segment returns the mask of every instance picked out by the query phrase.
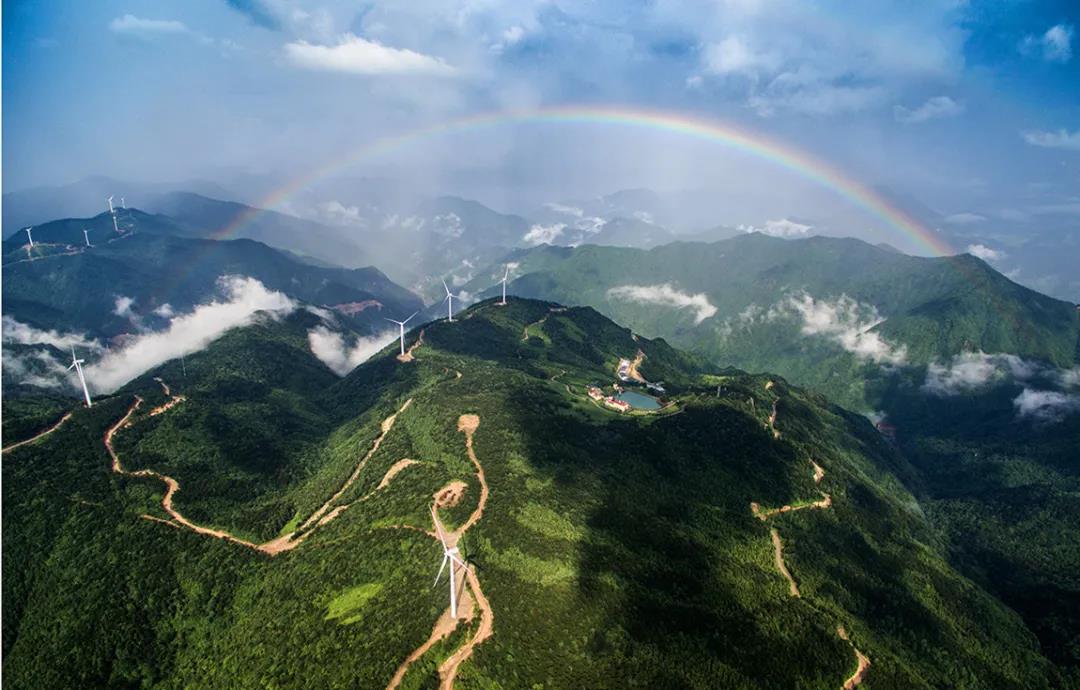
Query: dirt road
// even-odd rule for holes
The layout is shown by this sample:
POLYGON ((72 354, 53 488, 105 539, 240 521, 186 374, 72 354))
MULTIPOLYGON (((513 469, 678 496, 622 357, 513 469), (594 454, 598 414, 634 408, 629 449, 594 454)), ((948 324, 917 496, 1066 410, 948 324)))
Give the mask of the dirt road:
POLYGON ((67 412, 52 426, 40 432, 34 436, 19 442, 10 445, 2 449, 2 453, 7 453, 18 448, 32 443, 52 433, 58 429, 72 417, 73 412, 67 412))
MULTIPOLYGON (((465 577, 459 604, 459 619, 452 618, 448 607, 436 623, 428 640, 410 654, 398 669, 386 689, 393 690, 400 684, 409 668, 439 641, 449 636, 461 621, 471 622, 475 616, 474 606, 480 609, 480 622, 473 634, 439 666, 440 690, 452 690, 456 676, 461 666, 473 653, 475 648, 493 634, 494 618, 493 610, 482 589, 474 568, 468 568, 453 575, 455 579, 463 572, 465 577)), ((438 541, 437 532, 444 534, 448 547, 456 546, 464 534, 482 518, 490 493, 482 466, 476 455, 473 443, 473 436, 480 423, 479 417, 472 413, 459 416, 458 430, 465 433, 467 452, 476 470, 481 489, 477 505, 467 521, 455 530, 449 531, 438 517, 439 499, 455 503, 462 495, 463 482, 453 482, 437 492, 435 506, 432 515, 434 532, 428 534, 438 541)))

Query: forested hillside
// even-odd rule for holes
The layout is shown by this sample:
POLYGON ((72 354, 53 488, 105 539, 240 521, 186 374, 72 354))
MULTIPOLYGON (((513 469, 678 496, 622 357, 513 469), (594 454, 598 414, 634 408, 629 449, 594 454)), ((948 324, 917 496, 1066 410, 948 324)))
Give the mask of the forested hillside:
MULTIPOLYGON (((170 362, 3 457, 4 673, 10 687, 180 686, 431 687, 577 687, 914 688, 1050 688, 1061 679, 1020 617, 948 564, 949 545, 905 487, 917 472, 864 420, 774 377, 718 369, 608 321, 593 310, 513 298, 507 307, 484 301, 449 322, 430 323, 409 333, 405 358, 390 347, 339 380, 305 348, 305 336, 318 319, 306 310, 234 331, 185 363, 170 362), (664 407, 653 413, 608 410, 585 394, 588 384, 610 385, 623 358, 647 381, 664 380, 664 407), (470 569, 461 581, 462 621, 448 618, 446 581, 431 587, 442 553, 434 532, 442 527, 455 539, 470 569)), ((5 409, 5 436, 52 427, 64 410, 45 400, 5 409)))

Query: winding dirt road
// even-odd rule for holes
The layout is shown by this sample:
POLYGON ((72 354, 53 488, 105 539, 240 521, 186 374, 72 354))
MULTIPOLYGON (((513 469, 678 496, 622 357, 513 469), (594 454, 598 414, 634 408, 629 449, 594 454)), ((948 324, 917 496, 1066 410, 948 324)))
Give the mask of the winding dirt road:
MULTIPOLYGON (((831 495, 821 491, 822 499, 817 501, 793 505, 785 505, 777 509, 762 510, 758 502, 750 502, 752 515, 763 521, 780 514, 807 509, 826 509, 832 506, 831 495)), ((774 562, 778 571, 788 581, 790 597, 795 598, 802 598, 797 583, 785 563, 783 552, 783 543, 777 528, 772 527, 769 532, 773 547, 774 562)), ((857 664, 855 672, 845 680, 841 690, 853 690, 862 683, 871 664, 870 659, 854 646, 843 626, 837 626, 837 635, 850 644, 856 657, 857 664)), ((819 486, 825 475, 825 469, 813 459, 809 459, 814 484, 819 486)), ((774 439, 780 439, 780 434, 775 426, 777 414, 777 400, 773 401, 769 423, 774 439)), ((775 386, 771 380, 765 384, 766 390, 770 390, 775 386)))
POLYGON ((25 440, 15 443, 3 448, 1 452, 5 454, 20 447, 30 444, 52 433, 58 429, 72 417, 73 413, 69 411, 62 416, 54 425, 25 440))
POLYGON ((185 401, 186 397, 182 395, 172 395, 171 390, 167 383, 161 378, 155 377, 154 380, 160 384, 166 397, 170 398, 166 403, 154 408, 149 413, 149 417, 157 416, 166 412, 177 405, 185 401))
POLYGON ((853 645, 850 640, 848 634, 843 626, 838 626, 837 633, 841 639, 849 642, 855 654, 857 663, 856 669, 851 676, 846 679, 841 690, 852 690, 861 684, 871 664, 870 659, 853 645))
MULTIPOLYGON (((144 401, 140 396, 136 396, 134 402, 123 417, 105 432, 104 443, 111 458, 113 472, 127 476, 156 478, 167 486, 161 505, 172 520, 156 520, 180 526, 202 535, 220 539, 273 556, 296 547, 320 527, 328 523, 352 504, 339 505, 331 511, 331 507, 355 481, 371 456, 377 451, 387 433, 391 430, 398 415, 410 406, 412 399, 408 399, 399 410, 382 421, 380 434, 342 487, 303 523, 299 530, 260 544, 238 537, 228 532, 199 525, 188 519, 174 507, 173 500, 180 487, 179 482, 171 477, 149 469, 134 471, 125 470, 113 444, 115 434, 130 423, 130 419, 144 401), (306 529, 301 535, 297 533, 306 529)), ((396 472, 385 478, 377 491, 389 484, 389 480, 406 466, 399 463, 396 472)), ((373 492, 359 500, 366 500, 373 492)))
MULTIPOLYGON (((473 653, 475 648, 493 634, 494 616, 493 609, 483 592, 474 568, 465 568, 465 578, 459 603, 459 619, 451 618, 449 607, 445 610, 436 623, 429 638, 403 661, 388 684, 387 690, 393 690, 398 687, 410 667, 439 641, 449 636, 457 627, 460 621, 471 622, 475 616, 475 606, 480 609, 480 622, 470 638, 439 666, 440 690, 452 690, 456 676, 461 666, 473 653)), ((465 433, 467 452, 475 468, 481 488, 477 505, 467 521, 455 530, 448 530, 438 517, 439 496, 454 496, 460 498, 461 490, 455 486, 461 482, 453 482, 436 493, 435 509, 431 512, 435 532, 426 533, 438 542, 437 532, 442 532, 449 547, 455 547, 466 531, 477 523, 483 514, 490 492, 482 466, 474 451, 473 436, 480 423, 479 417, 472 413, 459 416, 458 430, 465 433)))

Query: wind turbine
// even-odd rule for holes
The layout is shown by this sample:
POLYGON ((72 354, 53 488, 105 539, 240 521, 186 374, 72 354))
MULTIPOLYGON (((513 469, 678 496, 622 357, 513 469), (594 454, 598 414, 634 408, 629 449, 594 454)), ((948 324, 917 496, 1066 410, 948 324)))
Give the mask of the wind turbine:
POLYGON ((88 236, 88 230, 84 228, 82 231, 83 231, 84 236, 85 246, 89 247, 93 247, 89 241, 88 236))
POLYGON ((115 213, 113 205, 113 199, 114 197, 110 195, 107 199, 108 207, 111 214, 115 213))
POLYGON ((507 304, 506 297, 506 283, 508 278, 509 270, 509 266, 506 266, 506 271, 505 271, 503 279, 500 281, 502 285, 502 299, 500 305, 504 306, 507 304))
POLYGON ((457 619, 457 582, 456 567, 460 567, 461 571, 468 571, 467 565, 459 556, 459 550, 456 546, 450 547, 443 532, 433 504, 431 511, 438 535, 443 548, 443 560, 433 586, 437 586, 439 580, 448 563, 449 565, 450 601, 451 618, 457 619))
POLYGON ((117 234, 121 234, 117 221, 117 217, 115 213, 111 214, 113 224, 114 226, 114 230, 117 234))
POLYGON ((444 289, 446 293, 446 297, 444 301, 446 301, 448 306, 448 321, 453 323, 452 312, 452 308, 454 296, 449 290, 444 279, 442 282, 444 289))
POLYGON ((121 200, 121 204, 120 204, 122 209, 126 209, 126 204, 125 199, 122 195, 121 200))
POLYGON ((34 242, 32 238, 32 226, 25 228, 28 238, 30 248, 34 248, 34 242))
POLYGON ((91 398, 87 386, 82 367, 85 360, 76 358, 74 347, 72 346, 72 352, 73 362, 68 368, 69 372, 73 368, 75 369, 83 389, 85 399, 87 408, 92 407, 91 398))
POLYGON ((405 332, 404 327, 406 323, 416 316, 418 312, 413 312, 415 313, 403 321, 398 321, 387 317, 386 320, 398 324, 400 331, 400 352, 401 356, 405 356, 404 336, 405 332))

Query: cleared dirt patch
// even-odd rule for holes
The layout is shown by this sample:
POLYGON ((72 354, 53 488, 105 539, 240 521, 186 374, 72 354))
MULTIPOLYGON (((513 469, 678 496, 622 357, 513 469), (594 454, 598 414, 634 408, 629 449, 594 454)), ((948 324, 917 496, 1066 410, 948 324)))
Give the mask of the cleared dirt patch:
POLYGON ((399 361, 404 363, 413 361, 414 357, 413 353, 423 342, 424 331, 422 328, 418 336, 417 340, 408 348, 404 354, 400 354, 396 357, 399 361))
POLYGON ((434 495, 434 501, 437 508, 448 508, 458 505, 466 492, 467 486, 464 482, 458 481, 454 481, 437 491, 434 495))

